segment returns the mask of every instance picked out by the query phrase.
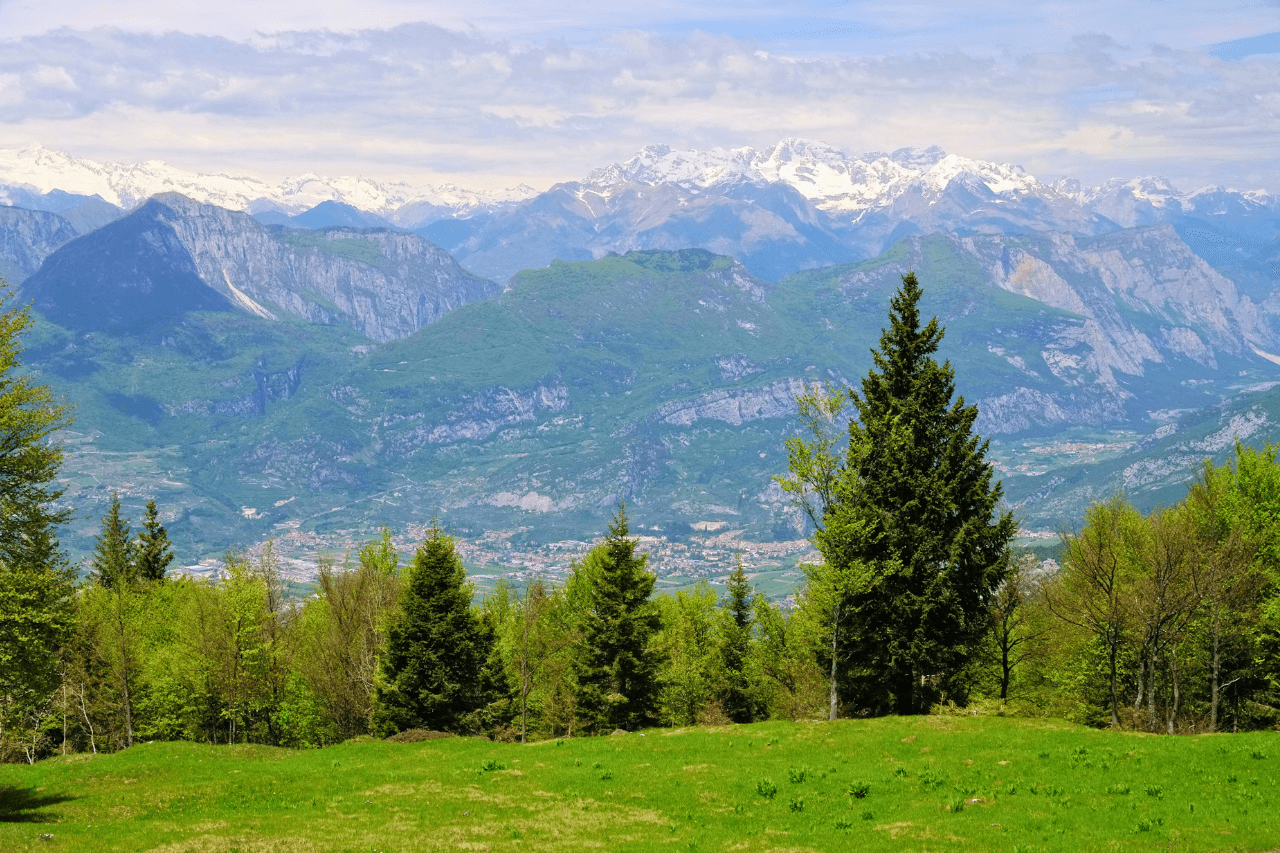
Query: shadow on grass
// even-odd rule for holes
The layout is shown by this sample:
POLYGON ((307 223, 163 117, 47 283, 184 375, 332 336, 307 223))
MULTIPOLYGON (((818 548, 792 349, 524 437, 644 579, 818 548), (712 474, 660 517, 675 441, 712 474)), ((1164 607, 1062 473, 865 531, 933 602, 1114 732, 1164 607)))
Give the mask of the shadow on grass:
POLYGON ((44 810, 56 805, 75 799, 73 796, 61 794, 45 794, 33 790, 14 787, 0 786, 0 823, 42 823, 57 820, 56 816, 44 810))

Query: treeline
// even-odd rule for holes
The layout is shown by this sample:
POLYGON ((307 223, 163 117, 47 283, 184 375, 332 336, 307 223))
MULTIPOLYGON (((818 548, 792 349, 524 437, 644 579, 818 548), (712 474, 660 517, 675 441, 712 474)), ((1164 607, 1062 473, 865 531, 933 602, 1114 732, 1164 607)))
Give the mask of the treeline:
POLYGON ((1046 571, 1026 560, 1014 566, 993 605, 993 629, 981 661, 996 663, 973 681, 981 694, 1015 698, 1019 706, 1095 724, 1174 734, 1274 727, 1280 720, 1280 471, 1274 446, 1259 449, 1237 446, 1233 460, 1220 467, 1207 461, 1182 503, 1143 515, 1120 496, 1089 508, 1080 531, 1064 535, 1060 569, 1046 571))

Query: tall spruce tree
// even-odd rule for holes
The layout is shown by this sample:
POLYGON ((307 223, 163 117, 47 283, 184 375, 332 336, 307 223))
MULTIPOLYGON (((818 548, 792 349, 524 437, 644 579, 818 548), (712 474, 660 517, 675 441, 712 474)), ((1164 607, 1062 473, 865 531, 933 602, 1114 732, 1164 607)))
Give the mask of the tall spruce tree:
POLYGON ((128 519, 121 516, 121 504, 118 494, 112 493, 110 506, 101 523, 101 532, 96 538, 91 563, 93 579, 101 586, 108 589, 130 584, 137 578, 136 551, 132 538, 128 519))
POLYGON ((135 554, 136 574, 139 579, 149 581, 161 581, 165 579, 168 566, 174 558, 166 528, 159 522, 157 506, 153 498, 147 505, 142 528, 138 534, 135 554))
POLYGON ((417 551, 401 597, 402 614, 389 630, 382 667, 383 683, 377 687, 374 727, 385 734, 415 728, 455 731, 464 725, 467 717, 489 703, 492 680, 489 667, 494 636, 471 606, 472 590, 451 538, 434 526, 428 538, 417 551))
POLYGON ((609 528, 609 534, 588 556, 582 569, 589 578, 589 604, 583 617, 582 650, 578 668, 578 703, 590 728, 598 732, 617 729, 633 730, 656 722, 659 687, 657 678, 658 660, 652 641, 661 624, 657 605, 650 599, 657 577, 647 569, 647 555, 636 555, 637 540, 630 538, 625 506, 620 506, 609 528))
POLYGON ((756 719, 759 708, 750 686, 747 667, 750 654, 754 591, 747 577, 740 556, 728 580, 723 609, 721 635, 721 651, 725 682, 720 700, 723 711, 734 723, 750 723, 756 719))
POLYGON ((948 361, 941 366, 932 358, 944 333, 935 317, 922 329, 918 305, 922 292, 914 273, 907 274, 891 302, 890 325, 883 333, 860 393, 848 392, 858 416, 849 421, 849 445, 815 539, 828 564, 837 570, 858 566, 860 581, 847 593, 848 630, 838 639, 838 656, 859 670, 848 683, 862 688, 855 703, 908 714, 921 710, 934 690, 943 689, 981 642, 988 625, 990 602, 1008 564, 1004 554, 1016 528, 1011 514, 997 515, 1002 490, 985 458, 988 447, 971 429, 979 411, 959 397, 953 404, 954 372, 948 361))

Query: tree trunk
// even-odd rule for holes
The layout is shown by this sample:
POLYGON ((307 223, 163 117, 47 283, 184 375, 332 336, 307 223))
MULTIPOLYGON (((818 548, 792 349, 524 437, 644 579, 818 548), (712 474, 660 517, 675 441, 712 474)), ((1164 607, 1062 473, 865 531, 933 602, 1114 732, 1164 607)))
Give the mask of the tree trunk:
POLYGON ((1209 733, 1217 732, 1220 698, 1220 615, 1215 604, 1212 625, 1211 687, 1209 733))
POLYGON ((1111 706, 1111 727, 1115 729, 1119 728, 1118 709, 1117 672, 1118 640, 1113 636, 1109 645, 1109 656, 1110 678, 1109 682, 1111 706))
POLYGON ((838 701, 837 678, 837 643, 840 608, 838 605, 834 608, 831 647, 831 663, 829 693, 829 721, 837 720, 838 701))
POLYGON ((1011 667, 1009 653, 1008 639, 1005 637, 1001 644, 1002 664, 1002 671, 1000 691, 1000 698, 1002 702, 1007 700, 1008 689, 1011 676, 1011 667))
POLYGON ((1176 651, 1176 647, 1171 647, 1170 656, 1172 691, 1172 698, 1169 711, 1167 718, 1167 733, 1171 735, 1174 734, 1175 720, 1178 708, 1180 697, 1176 651))

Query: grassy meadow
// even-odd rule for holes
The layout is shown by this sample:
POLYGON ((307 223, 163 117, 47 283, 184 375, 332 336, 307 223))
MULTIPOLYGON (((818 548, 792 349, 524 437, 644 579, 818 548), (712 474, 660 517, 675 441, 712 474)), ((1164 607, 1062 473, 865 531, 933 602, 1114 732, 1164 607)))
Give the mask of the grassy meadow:
POLYGON ((267 747, 148 743, 114 755, 56 757, 34 766, 0 766, 0 850, 230 851, 680 850, 1038 851, 1262 851, 1280 845, 1280 735, 1265 733, 1174 738, 1098 731, 1060 722, 988 717, 933 716, 797 724, 781 723, 671 730, 520 745, 454 737, 401 745, 364 739, 321 750, 293 751, 267 747))

